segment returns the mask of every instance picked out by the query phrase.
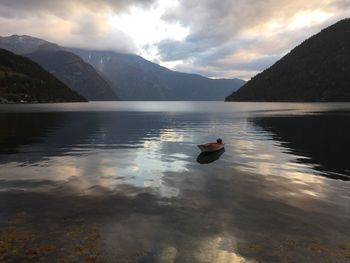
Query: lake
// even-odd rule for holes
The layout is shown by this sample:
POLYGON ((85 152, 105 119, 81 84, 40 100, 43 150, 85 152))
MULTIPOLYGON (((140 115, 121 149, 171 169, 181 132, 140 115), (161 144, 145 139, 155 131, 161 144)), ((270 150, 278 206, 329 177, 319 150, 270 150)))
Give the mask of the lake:
POLYGON ((213 102, 93 102, 83 103, 13 105, 0 105, 0 262, 238 262, 350 262, 350 103, 235 103, 213 102), (196 145, 220 138, 225 142, 225 150, 207 155, 202 155, 196 145))

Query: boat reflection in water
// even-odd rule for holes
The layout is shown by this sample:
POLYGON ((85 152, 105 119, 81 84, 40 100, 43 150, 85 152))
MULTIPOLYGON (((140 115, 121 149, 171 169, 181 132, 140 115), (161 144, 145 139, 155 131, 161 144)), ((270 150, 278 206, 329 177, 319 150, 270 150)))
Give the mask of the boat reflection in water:
POLYGON ((225 151, 225 149, 223 148, 219 150, 214 152, 203 152, 199 154, 197 158, 197 162, 201 164, 208 164, 213 162, 219 159, 221 156, 225 151))

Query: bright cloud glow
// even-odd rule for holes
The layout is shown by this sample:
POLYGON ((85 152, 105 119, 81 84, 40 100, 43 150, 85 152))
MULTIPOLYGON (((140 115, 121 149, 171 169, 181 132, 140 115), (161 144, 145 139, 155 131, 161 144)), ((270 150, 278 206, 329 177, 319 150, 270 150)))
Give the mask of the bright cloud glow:
POLYGON ((178 1, 165 0, 167 1, 160 1, 154 6, 147 10, 137 7, 132 7, 129 12, 121 14, 110 14, 110 24, 114 27, 132 38, 138 48, 141 55, 152 60, 156 59, 156 50, 152 48, 152 45, 164 39, 171 39, 181 41, 189 34, 189 29, 182 26, 178 23, 168 23, 161 19, 166 10, 173 8, 178 5, 178 1))
POLYGON ((324 12, 319 10, 316 11, 299 13, 295 15, 292 22, 288 28, 293 30, 298 29, 305 27, 309 27, 315 24, 321 23, 325 21, 333 16, 333 14, 328 12, 324 12))

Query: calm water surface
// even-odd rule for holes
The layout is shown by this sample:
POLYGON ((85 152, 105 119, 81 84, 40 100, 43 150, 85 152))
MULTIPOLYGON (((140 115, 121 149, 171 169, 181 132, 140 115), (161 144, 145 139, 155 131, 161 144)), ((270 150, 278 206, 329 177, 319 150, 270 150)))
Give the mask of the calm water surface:
POLYGON ((188 102, 97 102, 69 104, 0 105, 0 262, 220 262, 350 262, 350 104, 327 104, 188 102), (226 142, 225 151, 202 156, 195 145, 213 140, 220 137, 226 142))

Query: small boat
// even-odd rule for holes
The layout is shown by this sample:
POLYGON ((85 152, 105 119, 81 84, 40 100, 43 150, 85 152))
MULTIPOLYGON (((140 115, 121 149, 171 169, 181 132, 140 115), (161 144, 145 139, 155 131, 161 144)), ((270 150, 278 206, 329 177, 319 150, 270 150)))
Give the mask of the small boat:
POLYGON ((206 143, 206 144, 197 145, 202 152, 214 152, 220 150, 224 148, 224 144, 222 140, 221 139, 217 139, 217 141, 215 142, 206 143))

